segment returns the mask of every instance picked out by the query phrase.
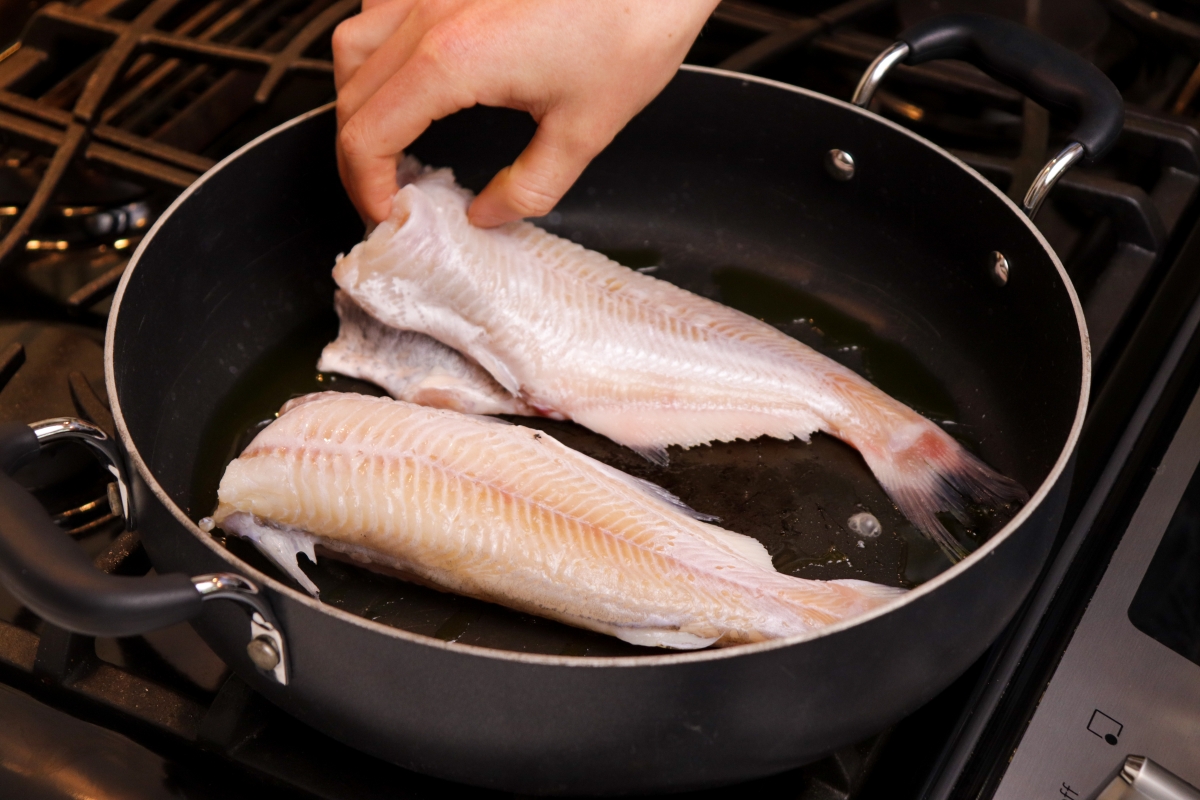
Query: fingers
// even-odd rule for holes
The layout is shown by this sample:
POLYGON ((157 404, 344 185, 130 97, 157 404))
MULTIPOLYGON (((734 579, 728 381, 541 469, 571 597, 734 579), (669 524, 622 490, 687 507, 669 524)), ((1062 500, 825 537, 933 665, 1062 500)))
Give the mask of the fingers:
POLYGON ((453 12, 456 3, 463 0, 443 0, 439 2, 408 0, 391 0, 406 3, 409 12, 387 35, 382 43, 378 44, 345 84, 338 87, 338 119, 343 124, 349 119, 394 75, 402 68, 421 46, 433 49, 427 39, 432 34, 437 38, 435 31, 439 22, 453 12))
POLYGON ((615 134, 669 79, 716 0, 702 0, 684 21, 655 4, 612 6, 602 0, 545 2, 498 0, 364 0, 364 13, 338 27, 334 69, 338 84, 339 168, 350 197, 366 219, 377 222, 387 218, 395 189, 395 159, 435 120, 477 103, 527 110, 540 124, 534 138, 512 166, 498 173, 472 205, 469 218, 480 227, 549 212, 586 167, 615 134))
POLYGON ((512 165, 500 171, 474 201, 468 212, 470 221, 479 227, 490 227, 531 216, 541 216, 550 212, 590 162, 609 142, 620 127, 561 110, 548 113, 541 121, 533 139, 512 165))
POLYGON ((363 12, 344 21, 335 28, 332 37, 335 87, 340 91, 366 62, 404 22, 411 13, 416 0, 363 0, 363 12))
POLYGON ((363 215, 377 223, 389 216, 391 200, 397 189, 395 178, 396 157, 435 120, 475 104, 474 95, 458 86, 455 75, 447 69, 435 48, 421 48, 343 124, 338 137, 339 163, 342 179, 353 202, 363 215))

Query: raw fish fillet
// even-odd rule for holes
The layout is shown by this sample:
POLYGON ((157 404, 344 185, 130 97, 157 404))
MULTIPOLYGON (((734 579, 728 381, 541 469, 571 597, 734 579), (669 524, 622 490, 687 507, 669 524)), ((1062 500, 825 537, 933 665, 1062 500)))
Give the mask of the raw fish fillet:
POLYGON ((315 595, 316 588, 295 563, 298 551, 315 560, 314 544, 403 571, 448 590, 611 635, 635 644, 683 649, 751 642, 805 633, 888 602, 904 591, 858 580, 810 581, 779 574, 759 541, 706 523, 669 493, 572 450, 538 430, 383 398, 328 392, 293 400, 226 470, 219 487, 219 505, 210 522, 249 539, 315 595))
POLYGON ((900 511, 954 559, 966 552, 935 515, 946 511, 966 522, 966 502, 995 505, 1027 499, 1025 489, 975 458, 942 429, 849 370, 759 320, 634 270, 523 221, 488 230, 472 226, 465 215, 472 194, 456 185, 451 171, 422 169, 411 157, 402 164, 390 217, 334 266, 334 279, 355 304, 392 329, 422 333, 464 354, 534 413, 570 419, 664 464, 668 445, 688 446, 764 436, 807 440, 815 430, 834 435, 857 449, 900 511))
POLYGON ((472 414, 498 414, 535 415, 534 411, 500 385, 479 365, 457 351, 423 334, 395 329, 380 323, 363 310, 343 291, 336 291, 335 307, 340 319, 339 337, 323 350, 317 366, 319 371, 340 373, 375 383, 399 400, 472 414))

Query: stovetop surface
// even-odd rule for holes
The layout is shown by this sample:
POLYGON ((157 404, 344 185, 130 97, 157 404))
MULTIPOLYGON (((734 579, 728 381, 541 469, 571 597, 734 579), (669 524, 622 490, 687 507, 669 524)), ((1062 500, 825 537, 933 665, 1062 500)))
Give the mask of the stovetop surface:
POLYGON ((1194 395, 1126 526, 1024 734, 995 796, 1007 800, 1057 793, 1065 797, 1089 797, 1108 780, 1129 755, 1147 757, 1195 787, 1200 787, 1200 754, 1194 736, 1200 725, 1200 537, 1200 394, 1194 395))
MULTIPOLYGON (((1200 292, 1195 196, 1200 180, 1200 137, 1195 128, 1200 82, 1200 10, 1185 1, 1153 7, 1130 0, 1026 3, 1022 0, 867 0, 759 3, 725 0, 689 55, 689 62, 759 74, 847 99, 864 67, 906 26, 940 10, 982 9, 1030 24, 1101 66, 1121 89, 1129 109, 1119 147, 1100 164, 1068 173, 1036 220, 1076 283, 1093 337, 1095 389, 1062 540, 1067 556, 1053 586, 1061 601, 1036 606, 984 658, 934 701, 888 731, 800 770, 702 797, 752 791, 764 797, 835 798, 989 796, 1097 579, 1100 530, 1119 516, 1122 499, 1142 491, 1142 472, 1186 382, 1182 377, 1153 389, 1156 374, 1200 292)), ((107 305, 134 248, 170 200, 217 160, 276 124, 333 99, 328 35, 359 6, 356 0, 81 0, 65 3, 0 3, 0 421, 79 415, 112 432, 101 359, 107 305), (131 44, 156 36, 154 52, 131 44)), ((291 719, 245 687, 186 625, 121 641, 76 636, 46 625, 0 589, 0 719, 21 721, 0 728, 0 794, 64 796, 85 784, 99 797, 421 797, 456 788, 362 755, 291 719)), ((1016 198, 1069 130, 1042 110, 964 63, 942 62, 896 70, 875 98, 873 109, 946 147, 1016 198)), ((150 568, 139 543, 108 506, 106 480, 86 456, 60 447, 20 476, 105 570, 138 575, 150 568)), ((1184 346, 1167 377, 1187 373, 1195 356, 1184 346)))

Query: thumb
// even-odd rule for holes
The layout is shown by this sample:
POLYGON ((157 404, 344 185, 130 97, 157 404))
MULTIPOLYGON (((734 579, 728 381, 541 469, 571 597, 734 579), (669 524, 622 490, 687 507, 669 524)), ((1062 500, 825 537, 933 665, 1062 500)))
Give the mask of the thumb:
POLYGON ((544 116, 531 142, 511 166, 500 171, 477 197, 469 210, 469 220, 478 227, 491 227, 527 217, 541 216, 550 212, 590 162, 609 142, 616 133, 560 112, 544 116))

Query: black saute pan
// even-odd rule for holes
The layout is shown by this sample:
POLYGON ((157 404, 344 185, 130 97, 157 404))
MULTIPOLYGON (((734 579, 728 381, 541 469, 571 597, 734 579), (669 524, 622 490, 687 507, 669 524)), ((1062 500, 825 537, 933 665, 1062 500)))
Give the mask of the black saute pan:
MULTIPOLYGON (((0 579, 23 603, 54 624, 92 635, 124 636, 188 619, 221 657, 257 690, 299 718, 356 747, 424 773, 512 791, 559 794, 676 790, 735 782, 791 768, 877 731, 926 702, 975 660, 1014 614, 1044 562, 1060 521, 1089 386, 1088 342, 1080 306, 1061 263, 1023 211, 951 154, 862 108, 790 86, 721 71, 687 68, 598 158, 544 226, 779 324, 867 373, 888 391, 943 420, 991 465, 1025 485, 1032 498, 1018 511, 959 533, 975 552, 943 572, 914 570, 922 544, 885 500, 853 451, 818 435, 811 445, 765 440, 672 452, 673 465, 659 470, 566 424, 544 422, 555 435, 673 489, 730 528, 763 537, 781 570, 813 577, 860 577, 916 587, 889 607, 801 638, 689 653, 641 650, 322 559, 310 572, 322 587, 322 603, 297 590, 241 543, 201 532, 195 522, 213 510, 215 480, 253 426, 291 394, 340 384, 314 379, 316 351, 332 334, 330 268, 364 233, 338 182, 333 153, 334 113, 327 107, 301 117, 247 145, 193 184, 147 234, 126 272, 112 308, 106 343, 106 377, 120 442, 76 419, 0 427, 0 466, 9 474, 50 440, 77 439, 90 446, 120 480, 128 523, 140 532, 158 574, 141 578, 101 575, 16 482, 0 473, 0 579), (843 520, 862 505, 884 522, 884 536, 856 542, 843 520)), ((960 57, 1079 120, 1072 142, 1041 174, 1026 204, 1033 211, 1057 176, 1079 157, 1097 158, 1118 137, 1123 117, 1118 93, 1096 68, 1024 29, 979 15, 955 15, 912 28, 870 68, 856 99, 863 105, 892 64, 960 57)), ((411 149, 425 163, 453 167, 461 183, 477 190, 528 141, 532 123, 514 112, 476 107, 435 124, 411 149)))

